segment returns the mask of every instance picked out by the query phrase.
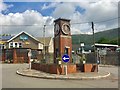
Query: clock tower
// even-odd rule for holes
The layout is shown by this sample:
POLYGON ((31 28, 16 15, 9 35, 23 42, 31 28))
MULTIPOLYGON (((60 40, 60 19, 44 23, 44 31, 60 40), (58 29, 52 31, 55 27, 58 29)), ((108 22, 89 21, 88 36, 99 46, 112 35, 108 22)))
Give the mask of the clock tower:
POLYGON ((71 35, 70 24, 70 20, 68 19, 64 19, 60 18, 58 19, 57 19, 53 22, 55 23, 54 28, 54 63, 58 64, 60 60, 62 64, 63 63, 64 63, 62 60, 62 56, 65 54, 69 55, 70 59, 68 63, 72 63, 72 40, 71 35))

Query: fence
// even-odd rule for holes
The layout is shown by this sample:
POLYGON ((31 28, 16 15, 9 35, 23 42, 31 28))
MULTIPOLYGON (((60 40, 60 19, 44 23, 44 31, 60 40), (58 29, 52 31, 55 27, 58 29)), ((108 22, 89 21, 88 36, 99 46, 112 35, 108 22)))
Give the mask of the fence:
POLYGON ((107 51, 107 54, 105 55, 100 56, 102 55, 98 55, 98 58, 97 57, 97 52, 96 55, 95 53, 96 57, 94 57, 94 53, 91 53, 86 55, 87 61, 85 62, 90 63, 96 62, 97 64, 97 60, 99 60, 100 65, 101 64, 114 65, 120 65, 119 59, 120 53, 118 52, 113 51, 115 52, 113 52, 107 51))
MULTIPOLYGON (((119 62, 120 58, 120 52, 117 52, 113 51, 115 52, 111 51, 113 52, 107 51, 107 54, 106 55, 102 55, 101 57, 101 55, 97 55, 97 53, 93 54, 95 53, 91 53, 85 54, 86 59, 86 63, 98 63, 98 60, 100 64, 113 65, 120 65, 120 60, 119 62)), ((81 57, 76 54, 72 54, 73 62, 73 63, 78 64, 82 63, 80 61, 81 57)))

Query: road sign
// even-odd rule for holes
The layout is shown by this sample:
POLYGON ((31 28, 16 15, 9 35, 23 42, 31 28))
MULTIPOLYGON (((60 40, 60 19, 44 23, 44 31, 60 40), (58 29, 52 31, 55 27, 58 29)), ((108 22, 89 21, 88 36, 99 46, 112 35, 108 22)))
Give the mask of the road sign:
POLYGON ((99 55, 106 55, 107 54, 107 50, 100 50, 99 53, 99 55))
POLYGON ((64 62, 68 62, 70 59, 68 55, 66 54, 64 55, 63 55, 62 59, 64 62))

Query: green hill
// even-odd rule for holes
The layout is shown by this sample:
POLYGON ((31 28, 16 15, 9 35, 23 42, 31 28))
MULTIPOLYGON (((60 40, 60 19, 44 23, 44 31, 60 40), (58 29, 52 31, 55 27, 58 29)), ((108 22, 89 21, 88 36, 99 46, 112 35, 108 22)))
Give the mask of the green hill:
MULTIPOLYGON (((95 33, 95 42, 97 42, 102 38, 104 38, 108 40, 109 41, 113 40, 117 40, 118 36, 118 28, 115 29, 107 30, 95 33)), ((79 44, 80 46, 80 42, 83 42, 87 45, 92 45, 93 43, 93 36, 92 35, 84 34, 78 34, 76 35, 72 35, 72 44, 74 45, 78 45, 79 44)))

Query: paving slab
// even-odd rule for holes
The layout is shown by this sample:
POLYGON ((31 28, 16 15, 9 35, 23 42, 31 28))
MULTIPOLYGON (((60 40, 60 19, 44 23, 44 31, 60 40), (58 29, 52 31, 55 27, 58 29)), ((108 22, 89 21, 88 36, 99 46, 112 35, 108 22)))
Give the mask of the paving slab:
POLYGON ((71 80, 91 80, 105 78, 111 75, 109 74, 111 73, 103 71, 95 72, 91 72, 87 73, 81 72, 70 74, 66 75, 62 75, 52 74, 44 72, 31 69, 32 70, 28 69, 20 69, 16 71, 16 73, 23 76, 32 77, 38 78, 49 79, 55 79, 66 80, 64 79, 71 80))

